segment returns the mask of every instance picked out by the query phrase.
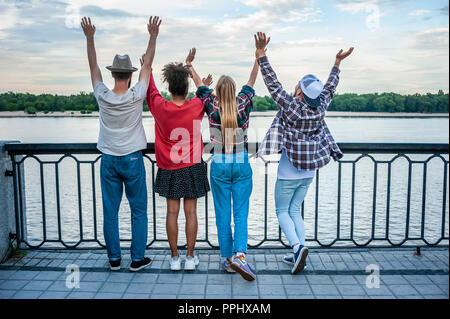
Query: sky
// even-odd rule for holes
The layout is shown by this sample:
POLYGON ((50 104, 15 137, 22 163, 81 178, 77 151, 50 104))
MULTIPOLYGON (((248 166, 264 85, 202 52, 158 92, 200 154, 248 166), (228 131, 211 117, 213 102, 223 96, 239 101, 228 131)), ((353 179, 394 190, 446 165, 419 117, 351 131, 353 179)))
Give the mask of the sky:
MULTIPOLYGON (((128 54, 135 65, 139 65, 139 57, 145 52, 149 37, 146 26, 149 16, 158 14, 162 19, 155 60, 153 65, 156 83, 160 90, 167 91, 167 85, 161 82, 161 69, 165 63, 184 60, 190 48, 197 47, 197 55, 194 65, 201 76, 211 73, 216 80, 223 74, 233 77, 239 87, 247 83, 255 56, 253 33, 266 32, 272 38, 267 55, 282 84, 290 92, 303 75, 313 73, 325 82, 339 50, 355 47, 353 54, 341 64, 342 73, 338 93, 359 93, 392 92, 406 94, 449 91, 449 1, 439 0, 422 1, 406 0, 165 0, 102 0, 98 1, 84 0, 0 0, 0 91, 63 94, 73 94, 92 91, 86 52, 86 42, 80 26, 81 16, 90 16, 96 26, 96 45, 99 64, 106 84, 112 88, 114 82, 105 67, 111 64, 115 54, 128 54)), ((255 85, 256 95, 268 95, 260 74, 255 85)))

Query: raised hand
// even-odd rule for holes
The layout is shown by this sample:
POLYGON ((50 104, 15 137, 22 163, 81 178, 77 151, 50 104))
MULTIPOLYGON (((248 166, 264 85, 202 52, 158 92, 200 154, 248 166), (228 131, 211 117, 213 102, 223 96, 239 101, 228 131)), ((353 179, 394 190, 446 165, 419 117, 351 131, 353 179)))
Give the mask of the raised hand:
POLYGON ((194 60, 195 58, 196 52, 196 48, 192 48, 189 52, 188 56, 186 58, 186 65, 190 66, 194 60))
POLYGON ((256 53, 256 57, 258 58, 264 56, 265 56, 266 48, 270 41, 270 37, 267 38, 265 33, 259 32, 258 33, 254 35, 255 41, 256 53))
POLYGON ((159 27, 161 24, 162 20, 157 16, 156 15, 153 19, 152 15, 149 19, 149 23, 147 24, 147 28, 149 33, 151 36, 156 38, 158 36, 159 32, 159 27))
POLYGON ((81 21, 81 26, 85 35, 87 39, 93 39, 94 35, 96 30, 95 25, 94 26, 91 22, 90 16, 89 18, 83 17, 81 21))
POLYGON ((204 86, 208 86, 208 87, 213 83, 213 79, 211 73, 210 75, 209 73, 207 77, 202 79, 202 82, 204 86))
MULTIPOLYGON (((255 54, 256 60, 259 58, 259 53, 261 53, 257 51, 255 54)), ((268 52, 267 51, 267 49, 264 49, 264 53, 268 52)))
POLYGON ((343 60, 349 56, 353 52, 354 48, 352 46, 348 51, 345 52, 344 53, 342 49, 337 53, 336 58, 336 63, 338 66, 341 62, 343 60))

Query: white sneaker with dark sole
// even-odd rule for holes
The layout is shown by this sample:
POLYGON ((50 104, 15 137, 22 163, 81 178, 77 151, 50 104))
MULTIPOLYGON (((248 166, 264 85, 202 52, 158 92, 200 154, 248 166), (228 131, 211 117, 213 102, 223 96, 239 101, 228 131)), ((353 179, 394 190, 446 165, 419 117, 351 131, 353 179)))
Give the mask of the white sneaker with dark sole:
POLYGON ((197 267, 199 263, 199 259, 197 256, 191 257, 193 256, 186 256, 185 261, 184 270, 188 271, 192 271, 196 269, 196 265, 197 267))
POLYGON ((170 269, 173 271, 180 271, 181 269, 181 261, 179 256, 175 256, 177 257, 171 257, 170 264, 170 269))

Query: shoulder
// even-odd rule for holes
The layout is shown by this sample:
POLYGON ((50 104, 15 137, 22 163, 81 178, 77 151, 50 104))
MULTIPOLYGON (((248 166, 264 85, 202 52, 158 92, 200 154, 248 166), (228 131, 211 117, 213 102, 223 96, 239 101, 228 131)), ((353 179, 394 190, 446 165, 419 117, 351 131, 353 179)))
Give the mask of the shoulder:
POLYGON ((206 86, 199 86, 196 92, 196 96, 200 98, 202 98, 207 97, 207 96, 212 94, 213 90, 206 86))
POLYGON ((97 99, 98 98, 103 95, 107 93, 109 90, 103 82, 100 82, 95 86, 94 91, 94 95, 97 99))
POLYGON ((140 99, 144 99, 146 95, 147 89, 147 87, 140 81, 138 81, 130 90, 133 94, 135 98, 140 99))
POLYGON ((203 107, 203 103, 201 99, 202 98, 200 98, 196 96, 194 97, 188 101, 189 104, 200 107, 203 107))
POLYGON ((248 97, 251 98, 255 95, 255 91, 252 87, 248 85, 244 85, 242 88, 242 90, 240 92, 241 96, 243 94, 248 97))

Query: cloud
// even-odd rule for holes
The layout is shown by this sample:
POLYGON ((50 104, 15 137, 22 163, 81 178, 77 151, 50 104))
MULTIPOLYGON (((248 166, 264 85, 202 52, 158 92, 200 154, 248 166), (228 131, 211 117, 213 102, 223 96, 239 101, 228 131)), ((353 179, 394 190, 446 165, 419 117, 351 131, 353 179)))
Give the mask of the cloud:
MULTIPOLYGON (((142 6, 142 1, 127 0, 125 6, 123 0, 101 0, 93 2, 89 0, 24 0, 8 1, 0 0, 0 55, 9 56, 7 60, 0 61, 0 90, 5 90, 60 93, 64 94, 91 90, 86 54, 86 43, 79 25, 81 15, 91 15, 97 28, 96 43, 99 64, 107 86, 114 83, 104 67, 110 64, 116 53, 129 54, 134 64, 138 65, 140 56, 144 51, 148 42, 148 35, 145 25, 150 14, 163 16, 163 24, 158 41, 154 67, 157 84, 162 91, 168 89, 161 82, 160 70, 165 63, 184 60, 189 48, 196 46, 197 50, 196 68, 201 76, 211 72, 216 79, 223 74, 231 75, 239 85, 246 83, 254 61, 254 49, 253 32, 266 31, 272 38, 268 53, 275 69, 286 88, 293 89, 299 77, 307 73, 314 73, 325 81, 337 50, 355 45, 357 49, 349 62, 345 64, 345 79, 339 87, 339 92, 409 91, 419 87, 422 79, 431 86, 421 89, 428 90, 438 86, 448 89, 448 61, 448 28, 434 28, 422 19, 407 19, 408 10, 397 17, 400 27, 396 34, 387 23, 385 32, 371 33, 369 29, 361 28, 346 15, 333 8, 322 7, 322 2, 311 0, 248 0, 238 1, 220 0, 209 2, 203 0, 189 1, 176 0, 170 1, 152 0, 150 5, 142 6), (347 23, 335 24, 340 19, 348 19, 347 23), (405 38, 400 37, 411 30, 415 31, 405 38), (367 68, 368 62, 376 67, 367 68), (328 22, 310 24, 322 20, 328 22), (411 25, 411 20, 420 20, 411 25)), ((371 15, 365 8, 374 1, 358 1, 334 0, 339 10, 353 14, 371 15)), ((379 0, 381 17, 385 12, 385 6, 399 7, 404 1, 379 0)), ((268 94, 263 82, 259 76, 255 88, 259 95, 268 94)), ((388 13, 397 14, 394 9, 388 13)))
POLYGON ((445 6, 440 9, 441 14, 445 15, 449 15, 449 5, 445 6))
POLYGON ((376 1, 364 1, 360 2, 347 2, 339 3, 335 6, 342 11, 351 12, 349 13, 356 14, 361 12, 365 12, 367 14, 365 22, 367 28, 373 32, 380 29, 380 20, 383 15, 381 11, 380 7, 376 1))
POLYGON ((333 0, 338 4, 345 4, 349 5, 368 4, 368 3, 385 7, 385 6, 398 7, 403 7, 406 3, 411 2, 409 3, 414 3, 417 1, 415 0, 333 0))
POLYGON ((431 12, 430 10, 420 9, 412 11, 407 15, 412 16, 421 16, 423 15, 431 12))
MULTIPOLYGON (((256 8, 259 15, 272 22, 282 21, 283 22, 319 22, 322 15, 320 8, 313 8, 314 0, 244 0, 243 3, 248 6, 256 8)), ((251 20, 252 14, 247 17, 251 20)))
POLYGON ((448 55, 449 37, 449 27, 442 27, 440 28, 436 28, 423 31, 412 34, 409 38, 412 44, 412 47, 421 51, 430 50, 435 52, 439 50, 444 53, 448 55))
POLYGON ((273 12, 282 13, 289 11, 293 9, 299 9, 309 7, 313 5, 315 1, 313 0, 245 0, 242 2, 248 6, 251 6, 259 9, 263 11, 269 11, 273 12))
POLYGON ((18 10, 14 6, 8 5, 5 1, 1 1, 0 4, 0 39, 4 38, 7 36, 8 32, 9 29, 13 28, 16 24, 18 20, 18 10))
POLYGON ((183 10, 188 9, 198 8, 207 4, 208 0, 191 0, 187 1, 183 0, 173 0, 167 1, 163 0, 139 1, 130 0, 126 1, 122 0, 96 0, 95 2, 91 0, 59 0, 69 5, 78 8, 95 5, 95 6, 104 10, 117 10, 135 15, 165 15, 167 11, 172 11, 175 9, 183 10))
POLYGON ((136 15, 122 10, 116 9, 104 9, 100 7, 92 5, 87 5, 89 6, 85 6, 81 7, 80 12, 83 16, 99 16, 111 18, 136 17, 136 15))
POLYGON ((346 41, 342 38, 305 38, 307 39, 296 40, 292 40, 281 42, 275 44, 274 47, 280 47, 280 48, 288 46, 299 47, 314 47, 339 46, 346 41))
POLYGON ((288 17, 282 19, 283 22, 309 22, 313 23, 317 22, 321 22, 322 18, 322 12, 320 8, 305 8, 301 10, 294 10, 290 11, 288 17))

